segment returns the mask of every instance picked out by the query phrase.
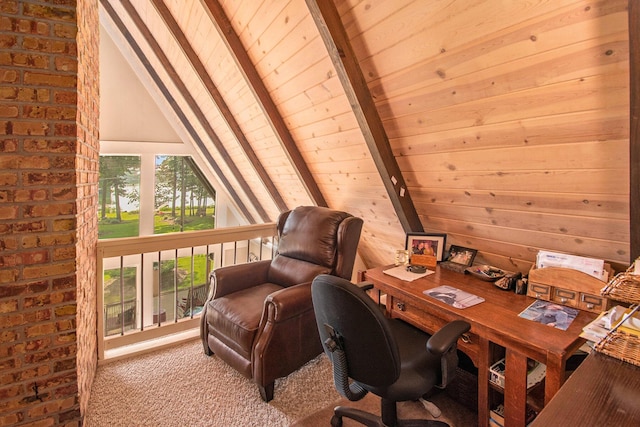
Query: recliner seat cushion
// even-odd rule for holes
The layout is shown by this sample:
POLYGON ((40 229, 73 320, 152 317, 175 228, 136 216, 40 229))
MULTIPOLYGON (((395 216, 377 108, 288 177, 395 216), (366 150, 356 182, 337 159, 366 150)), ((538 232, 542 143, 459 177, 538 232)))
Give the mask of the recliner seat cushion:
POLYGON ((209 333, 246 358, 250 359, 252 347, 260 321, 265 301, 268 295, 284 287, 271 283, 265 283, 246 290, 236 292, 229 295, 211 300, 208 304, 206 315, 209 333))

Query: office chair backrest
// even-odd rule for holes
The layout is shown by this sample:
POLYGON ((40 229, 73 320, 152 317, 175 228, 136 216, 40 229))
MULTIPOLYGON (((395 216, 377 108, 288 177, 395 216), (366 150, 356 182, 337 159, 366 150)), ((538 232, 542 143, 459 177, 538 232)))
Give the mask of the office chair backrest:
POLYGON ((328 275, 320 275, 313 280, 312 289, 312 299, 320 337, 327 355, 332 359, 332 354, 327 345, 327 340, 331 339, 333 330, 338 337, 337 340, 345 352, 349 378, 363 384, 379 387, 391 384, 396 381, 400 374, 400 359, 398 347, 385 317, 374 301, 359 287, 344 279, 328 275))

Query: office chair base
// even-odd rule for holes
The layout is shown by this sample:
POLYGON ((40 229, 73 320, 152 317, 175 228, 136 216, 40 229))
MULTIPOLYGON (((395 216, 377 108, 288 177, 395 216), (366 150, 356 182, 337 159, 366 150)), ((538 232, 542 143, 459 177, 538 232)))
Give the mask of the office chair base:
MULTIPOLYGON (((384 424, 380 416, 351 407, 339 406, 334 409, 334 414, 331 419, 331 427, 342 427, 343 422, 341 418, 346 417, 355 421, 368 427, 391 427, 384 424)), ((407 419, 397 420, 396 427, 449 427, 449 425, 441 421, 433 420, 407 419)))

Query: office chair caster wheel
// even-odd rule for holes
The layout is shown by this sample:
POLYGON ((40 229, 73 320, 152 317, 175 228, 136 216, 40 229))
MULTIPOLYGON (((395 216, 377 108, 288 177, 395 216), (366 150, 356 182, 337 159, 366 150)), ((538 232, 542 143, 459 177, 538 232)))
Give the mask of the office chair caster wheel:
POLYGON ((343 424, 342 417, 341 417, 334 415, 333 415, 331 419, 331 426, 334 427, 342 427, 343 424))

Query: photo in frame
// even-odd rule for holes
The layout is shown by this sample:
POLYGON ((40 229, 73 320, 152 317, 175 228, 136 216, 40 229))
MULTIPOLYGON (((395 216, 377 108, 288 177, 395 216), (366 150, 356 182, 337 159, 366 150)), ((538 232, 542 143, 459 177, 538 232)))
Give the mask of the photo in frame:
POLYGON ((474 249, 468 248, 455 245, 451 245, 449 251, 448 257, 446 261, 453 263, 462 265, 467 267, 471 266, 476 255, 478 250, 474 249))
POLYGON ((446 240, 446 234, 430 233, 417 232, 415 233, 407 233, 406 238, 405 249, 409 251, 411 262, 412 264, 432 266, 436 263, 431 261, 435 258, 435 261, 442 261, 443 257, 446 240))

